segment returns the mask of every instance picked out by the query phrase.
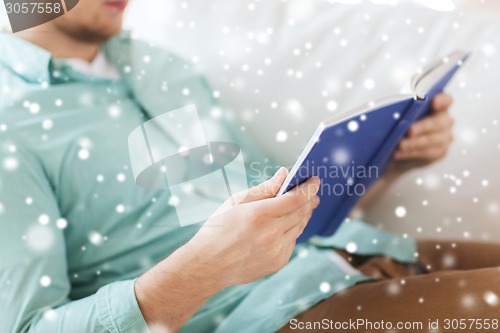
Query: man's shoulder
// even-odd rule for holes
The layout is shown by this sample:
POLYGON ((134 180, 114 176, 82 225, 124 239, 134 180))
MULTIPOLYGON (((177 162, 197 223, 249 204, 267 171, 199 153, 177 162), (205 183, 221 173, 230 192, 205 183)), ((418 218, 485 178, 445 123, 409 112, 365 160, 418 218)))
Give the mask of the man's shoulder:
POLYGON ((17 75, 15 75, 11 67, 4 63, 5 62, 0 61, 0 117, 2 117, 4 112, 8 110, 12 112, 19 109, 14 104, 14 100, 20 96, 25 87, 24 81, 20 80, 17 75))

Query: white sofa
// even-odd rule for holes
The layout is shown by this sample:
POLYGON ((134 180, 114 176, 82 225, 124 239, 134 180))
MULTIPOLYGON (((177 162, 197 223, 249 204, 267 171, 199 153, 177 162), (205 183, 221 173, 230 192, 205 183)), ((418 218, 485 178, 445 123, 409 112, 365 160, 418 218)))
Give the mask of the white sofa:
POLYGON ((142 0, 131 4, 127 23, 142 35, 190 58, 206 72, 222 103, 234 110, 245 130, 264 149, 276 156, 285 166, 293 163, 320 120, 374 98, 399 92, 411 74, 422 65, 457 48, 473 50, 475 55, 465 69, 449 88, 455 100, 452 112, 456 117, 456 141, 448 157, 434 166, 408 174, 365 216, 367 220, 382 227, 419 237, 496 239, 500 232, 500 104, 497 81, 500 77, 500 6, 490 1, 457 1, 458 7, 452 12, 433 11, 404 1, 395 6, 374 5, 365 1, 357 5, 346 5, 318 0, 258 1, 210 0, 195 2, 142 0), (405 206, 407 213, 403 219, 395 216, 395 208, 405 206))
MULTIPOLYGON (((345 5, 329 1, 314 0, 262 1, 209 0, 193 2, 178 0, 139 0, 131 3, 126 23, 144 37, 190 58, 205 71, 222 103, 232 109, 248 135, 285 165, 291 166, 320 120, 374 98, 399 92, 410 75, 426 62, 458 48, 474 50, 474 57, 449 88, 455 100, 452 112, 456 117, 456 141, 448 157, 434 166, 408 174, 365 216, 367 220, 381 227, 421 237, 496 239, 500 232, 500 105, 497 81, 500 77, 500 7, 497 0, 456 0, 460 7, 452 12, 433 11, 402 1, 396 6, 375 5, 361 0, 359 5, 345 5), (395 208, 405 206, 407 213, 404 218, 395 217, 395 208)), ((0 24, 5 22, 5 13, 0 10, 0 24)))

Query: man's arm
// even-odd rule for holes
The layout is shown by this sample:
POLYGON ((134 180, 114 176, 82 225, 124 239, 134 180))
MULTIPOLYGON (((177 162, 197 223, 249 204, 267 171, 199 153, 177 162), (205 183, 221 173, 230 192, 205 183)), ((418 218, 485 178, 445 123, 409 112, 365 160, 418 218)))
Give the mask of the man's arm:
POLYGON ((137 279, 113 282, 103 286, 93 295, 74 301, 69 299, 71 286, 68 278, 64 234, 65 223, 61 218, 52 188, 38 159, 18 143, 0 145, 0 159, 4 167, 0 172, 1 187, 0 196, 0 283, 2 287, 0 291, 0 332, 78 333, 101 332, 127 333, 147 331, 148 325, 153 332, 171 332, 179 329, 210 296, 231 285, 251 282, 277 271, 288 262, 298 237, 302 232, 319 200, 316 194, 319 188, 319 179, 312 178, 286 195, 274 197, 288 174, 283 167, 272 179, 247 191, 235 195, 218 209, 190 241, 137 279))
POLYGON ((153 333, 166 333, 178 330, 210 296, 231 285, 248 283, 266 276, 282 268, 288 261, 293 251, 297 239, 305 228, 314 208, 320 203, 316 194, 319 188, 319 179, 315 176, 281 197, 274 197, 288 174, 282 167, 272 179, 247 191, 235 195, 231 198, 211 216, 197 234, 185 245, 137 279, 135 289, 140 308, 153 333))
POLYGON ((432 102, 432 113, 428 116, 412 125, 409 130, 406 137, 400 141, 399 145, 393 156, 393 160, 391 164, 384 174, 360 200, 354 210, 360 211, 364 211, 370 207, 379 198, 405 173, 415 168, 429 165, 443 158, 447 153, 453 140, 453 119, 449 113, 449 109, 452 103, 451 95, 443 94, 438 94, 432 102))
POLYGON ((64 235, 65 222, 61 217, 55 197, 42 165, 37 158, 16 141, 2 137, 0 148, 0 160, 2 164, 0 171, 0 299, 0 332, 33 332, 48 333, 79 332, 83 333, 108 331, 130 333, 144 329, 146 325, 136 301, 133 289, 133 280, 115 282, 101 288, 94 294, 76 301, 70 301, 69 296, 71 285, 69 280, 64 235), (114 321, 112 316, 121 316, 114 321))

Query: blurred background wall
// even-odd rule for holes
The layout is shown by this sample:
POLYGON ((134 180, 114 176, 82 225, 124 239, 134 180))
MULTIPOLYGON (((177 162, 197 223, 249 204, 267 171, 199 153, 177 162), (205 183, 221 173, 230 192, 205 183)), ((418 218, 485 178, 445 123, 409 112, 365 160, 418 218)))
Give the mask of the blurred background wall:
MULTIPOLYGON (((274 156, 284 165, 291 166, 320 121, 338 112, 342 112, 372 99, 401 92, 409 78, 414 72, 434 59, 459 48, 475 52, 472 59, 448 89, 455 101, 452 111, 456 118, 455 142, 450 155, 434 166, 407 174, 364 218, 382 228, 409 234, 416 237, 498 239, 500 235, 500 103, 499 95, 500 59, 500 0, 370 0, 315 0, 261 1, 235 0, 134 0, 127 12, 126 27, 135 30, 140 37, 167 48, 191 60, 207 75, 214 89, 214 94, 238 121, 243 135, 252 136, 261 148, 274 156), (405 216, 396 216, 395 209, 404 206, 405 216)), ((0 11, 0 23, 5 23, 5 13, 0 11)))

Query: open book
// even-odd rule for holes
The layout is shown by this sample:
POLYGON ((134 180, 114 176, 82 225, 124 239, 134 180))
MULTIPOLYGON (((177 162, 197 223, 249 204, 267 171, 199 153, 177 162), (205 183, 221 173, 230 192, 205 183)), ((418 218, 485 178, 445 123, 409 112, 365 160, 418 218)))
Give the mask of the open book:
POLYGON ((304 241, 314 236, 328 236, 333 234, 357 202, 384 171, 390 162, 393 152, 412 124, 430 112, 430 104, 434 96, 442 91, 469 56, 467 52, 456 51, 432 64, 413 77, 410 82, 412 95, 399 95, 383 98, 329 118, 321 123, 304 149, 281 188, 278 195, 282 195, 312 176, 318 176, 321 180, 321 186, 318 194, 321 200, 303 234, 299 237, 298 242, 304 241))

